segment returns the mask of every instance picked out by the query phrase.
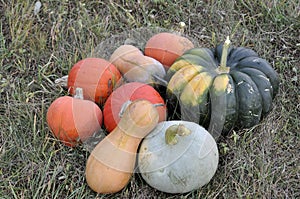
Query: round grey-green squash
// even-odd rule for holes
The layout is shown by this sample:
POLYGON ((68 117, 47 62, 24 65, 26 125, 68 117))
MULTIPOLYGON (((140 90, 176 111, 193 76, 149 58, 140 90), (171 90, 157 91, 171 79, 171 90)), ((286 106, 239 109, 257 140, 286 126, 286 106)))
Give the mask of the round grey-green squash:
POLYGON ((218 167, 219 155, 216 142, 209 132, 198 124, 193 122, 183 121, 174 121, 165 121, 158 124, 155 129, 150 132, 143 140, 140 146, 138 156, 138 167, 144 180, 152 187, 158 190, 169 193, 186 193, 198 189, 209 182, 213 177, 218 167))

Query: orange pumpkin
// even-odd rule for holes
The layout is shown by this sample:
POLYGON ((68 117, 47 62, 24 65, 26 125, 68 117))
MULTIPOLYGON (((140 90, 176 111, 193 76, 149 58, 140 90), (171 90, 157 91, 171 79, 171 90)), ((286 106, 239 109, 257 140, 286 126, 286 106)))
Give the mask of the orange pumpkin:
POLYGON ((194 44, 187 38, 173 33, 162 32, 164 33, 160 33, 156 34, 149 39, 146 44, 144 52, 146 56, 152 57, 157 60, 161 63, 168 69, 174 62, 174 61, 186 51, 192 48, 194 48, 194 44))
POLYGON ((75 97, 67 96, 62 96, 53 101, 49 107, 47 113, 46 119, 49 127, 54 136, 60 140, 66 145, 72 147, 76 146, 78 143, 83 142, 88 138, 101 129, 102 123, 103 118, 101 109, 93 102, 88 100, 79 99, 75 97))
POLYGON ((113 64, 106 60, 101 58, 87 58, 78 62, 73 66, 69 72, 68 78, 68 82, 67 86, 71 95, 74 95, 75 89, 79 87, 83 89, 84 93, 83 94, 84 99, 87 99, 95 102, 100 105, 103 105, 105 101, 112 91, 114 87, 121 77, 121 75, 119 71, 113 64))
POLYGON ((116 127, 120 120, 125 110, 129 104, 138 99, 142 99, 147 100, 153 104, 154 104, 156 108, 159 115, 159 122, 166 120, 166 105, 163 98, 160 95, 152 86, 145 84, 137 82, 130 82, 132 83, 127 83, 119 87, 115 90, 113 92, 109 97, 106 102, 104 106, 103 112, 104 118, 104 124, 108 132, 110 132, 116 127))

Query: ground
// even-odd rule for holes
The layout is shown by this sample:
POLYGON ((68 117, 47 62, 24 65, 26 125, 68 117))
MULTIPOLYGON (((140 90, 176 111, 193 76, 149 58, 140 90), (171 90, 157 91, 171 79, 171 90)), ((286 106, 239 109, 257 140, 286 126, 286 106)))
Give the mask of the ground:
POLYGON ((132 1, 79 1, 57 0, 43 1, 39 12, 34 13, 35 1, 19 0, 8 1, 0 0, 0 7, 0 128, 0 198, 178 198, 300 198, 299 181, 300 167, 299 163, 300 101, 299 81, 300 65, 300 5, 298 0, 278 0, 268 1, 264 0, 216 1, 212 0, 200 1, 132 1), (73 64, 81 59, 89 56, 101 41, 121 32, 144 27, 159 27, 171 30, 180 30, 180 22, 187 24, 184 33, 195 40, 201 46, 212 47, 229 36, 234 45, 252 48, 262 57, 270 62, 280 77, 280 88, 271 112, 263 121, 253 128, 234 131, 227 137, 219 140, 220 162, 217 172, 210 183, 198 190, 185 194, 173 195, 160 192, 148 186, 139 174, 135 174, 129 184, 120 193, 105 195, 97 194, 88 188, 84 175, 85 162, 90 152, 83 146, 70 148, 63 145, 53 137, 46 123, 45 116, 50 103, 59 96, 67 95, 66 90, 54 83, 55 79, 66 75, 73 64))

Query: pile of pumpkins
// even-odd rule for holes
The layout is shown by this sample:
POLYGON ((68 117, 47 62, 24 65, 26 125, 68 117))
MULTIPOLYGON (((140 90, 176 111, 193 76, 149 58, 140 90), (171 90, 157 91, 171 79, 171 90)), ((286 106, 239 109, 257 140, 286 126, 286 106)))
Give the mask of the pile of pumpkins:
POLYGON ((47 116, 47 122, 52 134, 66 145, 72 147, 84 142, 96 132, 104 128, 108 134, 101 140, 91 152, 86 163, 86 180, 90 188, 98 193, 114 193, 123 189, 128 184, 134 172, 140 172, 144 180, 151 186, 161 191, 169 193, 183 193, 198 189, 209 182, 213 178, 218 166, 219 155, 216 142, 219 136, 225 136, 234 128, 249 128, 259 123, 271 110, 274 97, 278 91, 279 83, 278 75, 266 60, 259 57, 257 53, 248 48, 231 46, 229 38, 224 42, 212 49, 201 47, 197 47, 186 37, 173 33, 164 32, 153 35, 142 50, 132 45, 121 45, 112 54, 109 60, 101 58, 86 58, 76 63, 69 72, 67 85, 70 96, 61 96, 53 102, 48 109, 47 116))

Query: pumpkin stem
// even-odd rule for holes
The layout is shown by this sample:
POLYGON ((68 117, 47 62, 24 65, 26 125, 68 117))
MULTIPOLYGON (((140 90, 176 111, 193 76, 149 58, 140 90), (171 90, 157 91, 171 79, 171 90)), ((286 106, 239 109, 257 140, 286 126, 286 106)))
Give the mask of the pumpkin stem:
POLYGON ((227 64, 228 49, 230 45, 231 41, 230 43, 230 40, 228 35, 223 45, 221 60, 220 67, 219 65, 219 70, 221 73, 225 73, 223 72, 228 73, 229 71, 229 66, 228 68, 226 64, 227 64))
POLYGON ((125 112, 128 107, 128 106, 133 102, 129 100, 125 102, 124 102, 119 113, 119 117, 122 118, 125 112))
POLYGON ((78 87, 78 88, 75 89, 75 95, 73 97, 76 99, 82 99, 83 101, 83 89, 78 87))
POLYGON ((166 131, 165 136, 165 140, 166 144, 170 145, 174 145, 178 142, 177 135, 179 136, 183 136, 191 134, 191 130, 187 128, 182 124, 177 124, 170 126, 166 131))

